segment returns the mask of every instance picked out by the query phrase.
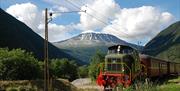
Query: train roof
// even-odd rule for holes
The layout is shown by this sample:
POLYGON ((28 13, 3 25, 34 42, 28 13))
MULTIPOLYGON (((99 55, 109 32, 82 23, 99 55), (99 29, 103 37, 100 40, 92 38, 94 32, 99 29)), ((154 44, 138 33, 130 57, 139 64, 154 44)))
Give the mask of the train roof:
POLYGON ((122 48, 126 48, 135 50, 137 50, 129 46, 125 45, 114 45, 107 48, 109 49, 107 50, 116 49, 119 47, 117 46, 121 46, 122 48))
POLYGON ((179 62, 173 62, 169 60, 162 59, 148 55, 144 54, 140 54, 140 58, 144 58, 148 59, 149 58, 158 60, 163 61, 174 63, 176 63, 180 64, 179 62))
POLYGON ((165 61, 169 61, 167 60, 166 60, 155 57, 149 55, 143 54, 138 55, 141 57, 139 58, 147 58, 145 59, 151 58, 160 60, 165 61))

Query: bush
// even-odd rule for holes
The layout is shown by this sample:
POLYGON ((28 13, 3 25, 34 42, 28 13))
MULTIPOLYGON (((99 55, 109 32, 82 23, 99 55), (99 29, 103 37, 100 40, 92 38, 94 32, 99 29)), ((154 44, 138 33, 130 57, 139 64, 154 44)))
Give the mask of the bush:
POLYGON ((19 87, 19 91, 27 91, 25 87, 19 87))
POLYGON ((74 61, 70 61, 67 59, 52 59, 51 61, 50 68, 51 66, 50 71, 53 71, 49 73, 51 73, 56 77, 68 79, 71 81, 78 78, 77 67, 77 66, 74 61))
POLYGON ((88 68, 85 64, 84 66, 80 66, 78 69, 78 73, 80 78, 83 78, 88 77, 88 68))
POLYGON ((100 71, 99 67, 97 66, 100 65, 102 63, 104 63, 105 55, 106 54, 104 54, 99 51, 98 50, 94 56, 92 56, 92 57, 90 61, 91 61, 90 65, 89 66, 89 75, 92 80, 95 80, 97 77, 100 71))
POLYGON ((9 88, 5 91, 18 91, 18 89, 13 87, 9 88))
POLYGON ((38 60, 33 57, 32 53, 30 53, 20 49, 16 49, 10 50, 6 48, 7 49, 3 48, 0 48, 0 79, 3 80, 26 80, 37 79, 39 77, 40 69, 38 62, 38 60))

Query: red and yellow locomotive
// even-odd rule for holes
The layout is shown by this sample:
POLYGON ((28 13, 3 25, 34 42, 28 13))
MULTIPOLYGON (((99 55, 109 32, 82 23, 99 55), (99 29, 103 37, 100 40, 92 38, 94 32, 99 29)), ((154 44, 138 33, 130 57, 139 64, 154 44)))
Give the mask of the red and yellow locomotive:
POLYGON ((141 76, 146 77, 151 77, 167 75, 173 74, 178 75, 176 74, 180 73, 180 63, 169 62, 167 61, 158 59, 150 56, 144 55, 139 55, 138 51, 128 46, 122 45, 116 45, 108 48, 108 53, 105 57, 105 61, 100 68, 100 72, 97 78, 97 84, 104 87, 105 90, 114 88, 120 85, 126 87, 127 87, 132 84, 132 81, 141 76))

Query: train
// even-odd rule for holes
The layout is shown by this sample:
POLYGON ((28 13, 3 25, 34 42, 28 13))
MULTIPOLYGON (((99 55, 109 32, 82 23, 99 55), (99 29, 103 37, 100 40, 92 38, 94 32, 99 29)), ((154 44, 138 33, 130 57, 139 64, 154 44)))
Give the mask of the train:
POLYGON ((147 55, 141 54, 135 49, 129 46, 123 45, 115 45, 108 47, 108 52, 106 56, 105 57, 105 61, 99 65, 102 65, 100 66, 99 67, 99 73, 97 77, 96 81, 99 86, 103 86, 105 91, 107 90, 105 89, 111 89, 116 87, 119 86, 127 87, 131 85, 134 80, 140 77, 149 78, 154 77, 158 77, 168 75, 179 75, 180 73, 180 63, 174 62, 169 61, 160 59, 147 55))

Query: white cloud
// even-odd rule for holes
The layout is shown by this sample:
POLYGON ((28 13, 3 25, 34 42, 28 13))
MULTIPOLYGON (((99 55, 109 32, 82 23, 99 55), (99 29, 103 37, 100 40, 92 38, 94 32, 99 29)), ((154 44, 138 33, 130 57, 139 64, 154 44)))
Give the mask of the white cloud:
POLYGON ((68 9, 64 7, 57 7, 59 11, 66 12, 68 11, 68 9))
POLYGON ((81 10, 86 10, 86 13, 82 12, 81 14, 80 12, 80 24, 77 25, 82 27, 80 28, 84 31, 88 31, 91 30, 102 29, 100 28, 107 26, 103 23, 108 23, 109 20, 114 18, 115 13, 119 11, 120 9, 119 5, 114 2, 114 0, 94 0, 94 2, 87 4, 81 7, 81 10))
POLYGON ((23 3, 21 4, 17 4, 13 5, 8 8, 7 8, 6 12, 7 12, 19 20, 23 22, 31 28, 36 31, 38 31, 37 27, 41 20, 42 19, 40 15, 42 14, 40 13, 39 12, 37 6, 31 3, 23 3))
POLYGON ((173 15, 168 12, 164 12, 161 14, 162 20, 161 18, 161 23, 166 23, 167 21, 171 21, 171 20, 173 16, 173 15))
POLYGON ((173 15, 167 12, 162 12, 158 11, 158 9, 154 7, 150 6, 141 6, 143 7, 133 8, 125 8, 121 10, 121 12, 116 13, 116 18, 111 22, 113 23, 103 28, 102 32, 103 32, 115 35, 122 39, 123 39, 130 42, 136 43, 139 41, 144 42, 142 43, 147 43, 148 39, 149 40, 162 30, 165 27, 161 27, 167 25, 172 23, 173 19, 173 15))
MULTIPOLYGON (((59 40, 64 40, 71 37, 72 35, 70 33, 73 29, 73 25, 74 27, 73 23, 71 26, 71 24, 69 25, 63 26, 65 25, 58 25, 54 23, 49 23, 48 25, 49 27, 48 28, 49 40, 52 42, 61 41, 59 40)), ((45 30, 44 24, 40 24, 38 27, 39 30, 44 31, 44 28, 45 30)), ((43 33, 42 31, 41 36, 44 36, 44 32, 43 33)))
MULTIPOLYGON (((37 33, 41 36, 44 37, 44 15, 45 11, 38 10, 38 8, 35 4, 29 3, 23 3, 21 4, 17 4, 13 5, 6 9, 6 13, 7 12, 19 20, 23 22, 37 33)), ((49 28, 49 39, 52 43, 53 42, 61 40, 68 38, 70 38, 71 34, 69 32, 74 29, 71 28, 75 25, 71 24, 66 26, 54 24, 55 23, 50 23, 48 24, 49 28)), ((68 9, 61 7, 56 8, 62 11, 66 11, 68 9)), ((55 14, 51 17, 54 18, 55 18, 61 14, 55 14)), ((55 12, 52 10, 52 9, 48 11, 50 12, 55 12)))

